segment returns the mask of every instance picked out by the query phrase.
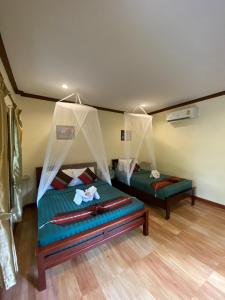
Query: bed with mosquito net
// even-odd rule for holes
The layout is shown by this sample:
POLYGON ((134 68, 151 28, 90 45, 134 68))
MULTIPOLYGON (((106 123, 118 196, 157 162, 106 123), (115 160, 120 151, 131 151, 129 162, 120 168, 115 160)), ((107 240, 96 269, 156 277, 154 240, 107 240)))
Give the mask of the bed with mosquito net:
POLYGON ((62 102, 71 95, 56 103, 53 115, 43 166, 36 169, 37 179, 38 236, 37 250, 38 280, 40 291, 46 288, 45 270, 54 266, 88 250, 104 242, 142 225, 144 235, 148 235, 148 212, 141 201, 111 186, 111 181, 102 132, 97 109, 80 103, 68 103, 62 102), (83 146, 82 153, 88 157, 92 157, 93 163, 85 163, 66 165, 64 163, 68 156, 75 161, 79 160, 78 146, 79 142, 78 135, 82 135, 83 140, 87 144, 83 146), (86 168, 78 177, 75 173, 81 168, 86 168), (78 188, 77 179, 81 180, 78 188), (90 169, 94 167, 94 172, 90 169), (69 174, 65 172, 73 172, 69 174))
MULTIPOLYGON (((63 189, 58 190, 54 189, 48 189, 39 201, 38 210, 38 239, 37 254, 39 275, 39 289, 42 290, 46 288, 45 270, 92 248, 142 225, 144 235, 148 235, 148 210, 144 208, 143 202, 123 192, 101 180, 99 178, 91 184, 81 184, 63 189), (63 224, 55 224, 50 222, 55 216, 62 215, 66 216, 72 212, 80 212, 97 207, 116 199, 130 199, 130 202, 120 207, 99 214, 91 215, 89 218, 63 224), (90 185, 95 186, 100 196, 100 199, 85 203, 78 206, 73 201, 76 189, 84 190, 90 187, 90 185)), ((69 168, 93 167, 96 171, 96 163, 85 163, 81 164, 75 164, 62 166, 61 170, 69 168)), ((36 168, 37 180, 38 185, 42 168, 36 168)))
POLYGON ((143 107, 137 106, 133 112, 125 112, 123 130, 121 130, 121 148, 120 159, 112 159, 112 165, 115 172, 115 177, 113 180, 113 185, 127 193, 137 197, 142 200, 151 205, 158 206, 166 210, 166 219, 170 219, 171 206, 177 203, 184 198, 191 196, 193 206, 195 200, 194 195, 194 189, 192 186, 192 181, 187 179, 171 176, 161 174, 157 169, 157 165, 155 157, 155 149, 154 144, 155 140, 153 132, 153 117, 146 112, 143 107), (139 167, 138 162, 146 162, 144 163, 150 166, 147 169, 139 167), (155 177, 151 178, 151 173, 152 171, 158 175, 155 177), (141 114, 136 112, 137 109, 141 110, 141 114))
POLYGON ((132 174, 129 179, 129 185, 127 182, 126 172, 116 171, 119 159, 113 159, 112 164, 116 175, 113 181, 113 185, 119 189, 142 200, 147 203, 151 205, 160 207, 166 210, 166 219, 170 218, 171 207, 175 204, 182 200, 186 198, 191 198, 192 205, 194 205, 195 199, 194 193, 195 189, 192 184, 192 180, 161 174, 158 179, 151 177, 151 171, 144 169, 138 169, 138 171, 134 169, 132 174))

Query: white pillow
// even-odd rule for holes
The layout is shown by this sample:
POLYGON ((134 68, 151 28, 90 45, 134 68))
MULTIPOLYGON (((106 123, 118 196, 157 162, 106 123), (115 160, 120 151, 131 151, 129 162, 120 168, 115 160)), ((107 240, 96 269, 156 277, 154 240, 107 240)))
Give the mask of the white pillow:
POLYGON ((55 188, 54 187, 53 188, 50 184, 47 189, 47 190, 51 190, 55 188))
POLYGON ((72 179, 72 180, 68 185, 68 187, 72 187, 80 184, 84 184, 83 183, 79 178, 76 178, 72 179))
POLYGON ((73 178, 76 178, 84 172, 86 168, 83 168, 79 169, 63 169, 62 171, 67 175, 73 178))
MULTIPOLYGON (((78 178, 73 178, 69 184, 68 183, 68 187, 71 187, 82 184, 84 183, 78 178)), ((55 188, 50 185, 49 186, 47 189, 48 190, 52 190, 55 188)))
MULTIPOLYGON (((63 169, 62 171, 67 175, 71 177, 76 178, 82 174, 86 169, 87 168, 81 168, 79 169, 63 169)), ((90 169, 94 174, 95 172, 93 167, 90 167, 90 169)))
POLYGON ((73 169, 66 169, 62 170, 65 174, 71 177, 73 177, 73 169))

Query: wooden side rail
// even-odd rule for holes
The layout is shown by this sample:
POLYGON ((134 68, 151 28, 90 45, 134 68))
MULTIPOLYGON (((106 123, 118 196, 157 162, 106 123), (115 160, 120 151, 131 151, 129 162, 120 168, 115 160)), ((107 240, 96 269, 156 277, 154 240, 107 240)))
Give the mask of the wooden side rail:
POLYGON ((171 207, 178 202, 186 197, 190 197, 191 199, 191 204, 194 205, 195 203, 195 187, 185 190, 165 199, 162 199, 155 197, 149 193, 148 192, 144 192, 135 188, 131 186, 129 186, 121 182, 116 179, 115 179, 111 182, 113 182, 113 186, 125 192, 126 193, 138 198, 146 203, 150 205, 157 206, 164 209, 166 212, 165 218, 168 219, 170 218, 171 207))

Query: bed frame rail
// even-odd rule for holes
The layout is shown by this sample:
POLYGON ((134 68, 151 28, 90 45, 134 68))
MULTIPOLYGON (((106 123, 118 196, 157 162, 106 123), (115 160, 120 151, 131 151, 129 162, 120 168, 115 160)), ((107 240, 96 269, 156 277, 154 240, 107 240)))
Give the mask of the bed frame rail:
POLYGON ((45 273, 46 269, 50 268, 59 264, 91 249, 109 240, 121 235, 142 225, 143 225, 143 233, 146 237, 148 234, 148 209, 141 210, 95 228, 54 243, 44 247, 37 247, 36 251, 38 270, 38 288, 40 291, 46 289, 46 275, 45 273))
MULTIPOLYGON (((191 199, 191 205, 193 206, 195 203, 195 187, 183 191, 173 195, 165 199, 162 199, 155 197, 149 193, 148 192, 144 192, 126 184, 121 182, 116 179, 114 179, 113 181, 112 179, 113 186, 133 196, 138 198, 146 203, 150 205, 159 207, 164 209, 166 213, 165 216, 166 220, 170 219, 170 217, 171 207, 180 201, 187 197, 191 199)), ((113 159, 112 162, 112 166, 114 170, 116 168, 118 163, 118 159, 113 159)))

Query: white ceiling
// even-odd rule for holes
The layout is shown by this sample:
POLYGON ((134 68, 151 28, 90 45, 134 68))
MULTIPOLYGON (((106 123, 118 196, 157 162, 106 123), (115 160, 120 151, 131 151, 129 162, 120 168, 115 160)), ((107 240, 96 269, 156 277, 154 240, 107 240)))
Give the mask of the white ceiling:
POLYGON ((0 22, 2 36, 12 69, 19 89, 31 93, 54 97, 62 97, 74 90, 79 91, 86 103, 111 108, 123 110, 130 110, 137 104, 147 104, 150 111, 209 94, 225 90, 225 0, 219 0, 66 0, 37 0, 4 0, 1 1, 0 22), (66 92, 61 86, 64 82, 70 87, 66 92))

